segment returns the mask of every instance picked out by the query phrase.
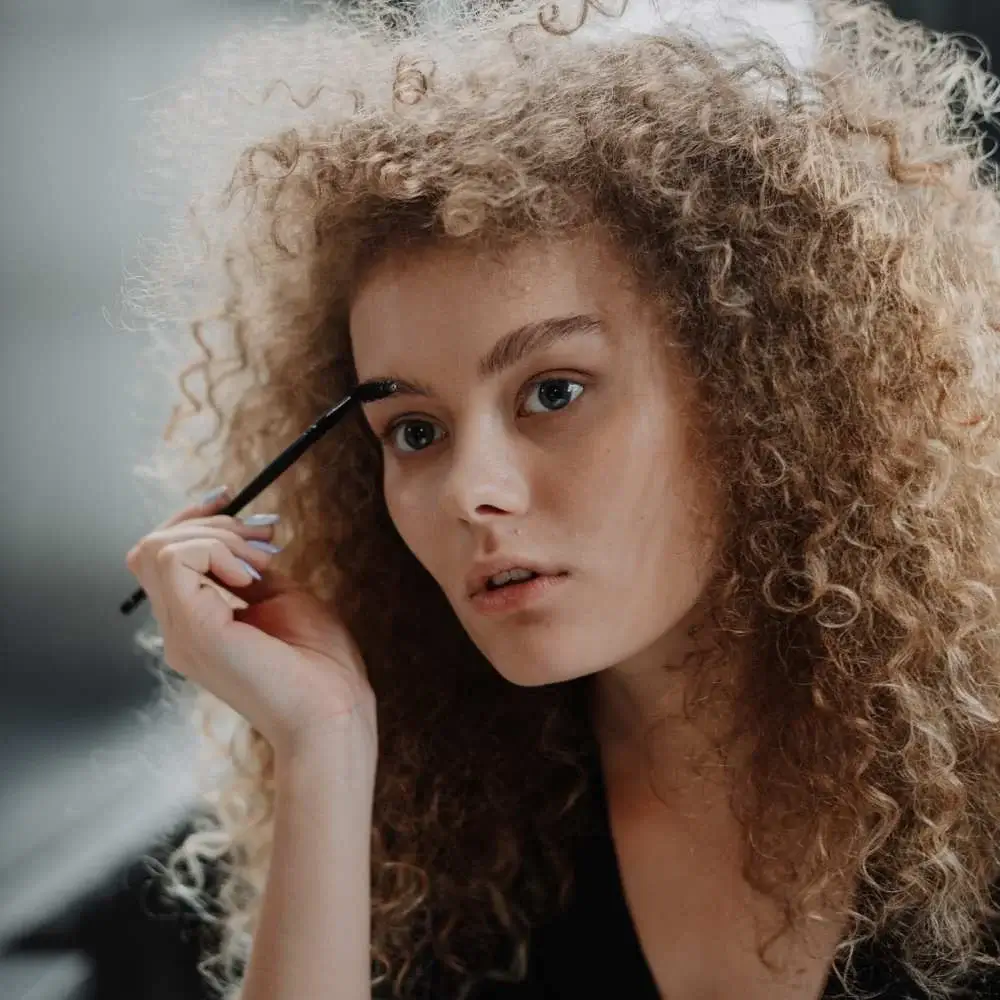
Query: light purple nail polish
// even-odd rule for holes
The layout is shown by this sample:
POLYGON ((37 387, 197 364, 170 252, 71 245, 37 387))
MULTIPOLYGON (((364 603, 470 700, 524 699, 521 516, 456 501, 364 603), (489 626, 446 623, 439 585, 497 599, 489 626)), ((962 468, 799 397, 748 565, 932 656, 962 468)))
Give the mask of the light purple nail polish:
POLYGON ((200 499, 199 504, 203 506, 206 506, 218 499, 228 492, 228 485, 223 485, 210 491, 200 499))
POLYGON ((281 547, 265 541, 253 539, 248 541, 248 545, 257 549, 273 554, 279 553, 282 549, 281 547))
POLYGON ((244 560, 240 559, 238 560, 250 574, 255 579, 259 581, 262 579, 260 574, 254 567, 244 560))
POLYGON ((277 523, 280 519, 279 514, 255 514, 240 518, 246 526, 251 527, 270 525, 277 523))

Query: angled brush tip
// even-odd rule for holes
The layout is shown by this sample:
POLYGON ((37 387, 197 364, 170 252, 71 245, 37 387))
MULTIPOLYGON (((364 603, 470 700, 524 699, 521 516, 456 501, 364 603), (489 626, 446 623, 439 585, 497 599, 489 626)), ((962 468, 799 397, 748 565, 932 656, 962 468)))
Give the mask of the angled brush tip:
POLYGON ((394 393, 397 389, 397 382, 389 380, 376 380, 360 384, 355 390, 355 396, 362 402, 370 402, 384 398, 394 393))

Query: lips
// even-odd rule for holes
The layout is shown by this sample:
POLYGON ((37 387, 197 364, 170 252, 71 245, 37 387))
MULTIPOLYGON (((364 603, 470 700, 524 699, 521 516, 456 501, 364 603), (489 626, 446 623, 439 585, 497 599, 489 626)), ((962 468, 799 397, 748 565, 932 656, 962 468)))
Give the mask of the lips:
POLYGON ((539 574, 531 579, 491 589, 484 589, 473 595, 470 600, 477 612, 488 615, 501 615, 528 608, 545 602, 566 584, 569 573, 539 574))
POLYGON ((486 590, 488 580, 502 572, 510 570, 521 569, 536 573, 539 577, 556 576, 566 571, 560 568, 542 565, 526 558, 500 556, 488 561, 482 561, 475 564, 466 581, 467 587, 467 595, 471 598, 486 590))

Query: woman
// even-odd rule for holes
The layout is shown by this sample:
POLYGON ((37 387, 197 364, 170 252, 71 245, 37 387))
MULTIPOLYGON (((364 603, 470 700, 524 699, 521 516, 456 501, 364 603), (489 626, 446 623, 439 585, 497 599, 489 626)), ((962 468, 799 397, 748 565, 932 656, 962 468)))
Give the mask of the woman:
MULTIPOLYGON (((216 309, 189 312, 198 353, 179 379, 188 400, 220 422, 158 466, 163 482, 183 482, 200 457, 209 482, 241 484, 359 379, 394 377, 402 388, 315 447, 277 482, 265 508, 280 515, 284 552, 267 551, 277 528, 215 514, 223 501, 184 508, 130 550, 129 564, 148 591, 168 664, 187 678, 210 745, 213 722, 238 715, 199 824, 171 856, 170 886, 200 906, 205 863, 218 873, 219 980, 242 998, 365 995, 387 996, 479 997, 646 996, 800 1000, 887 988, 895 996, 1000 995, 991 934, 1000 824, 1000 552, 997 196, 975 119, 996 109, 994 80, 956 44, 895 21, 881 7, 835 2, 816 8, 822 38, 813 70, 795 70, 777 49, 749 38, 722 48, 661 23, 654 34, 601 31, 531 4, 403 25, 396 14, 324 15, 229 45, 200 93, 182 96, 161 124, 211 185, 211 167, 194 140, 217 142, 229 126, 245 147, 216 215, 205 202, 192 216, 209 254, 196 273, 223 279, 216 309), (271 116, 252 132, 237 111, 271 116)), ((169 322, 193 269, 174 247, 155 259, 140 287, 147 316, 169 322)))

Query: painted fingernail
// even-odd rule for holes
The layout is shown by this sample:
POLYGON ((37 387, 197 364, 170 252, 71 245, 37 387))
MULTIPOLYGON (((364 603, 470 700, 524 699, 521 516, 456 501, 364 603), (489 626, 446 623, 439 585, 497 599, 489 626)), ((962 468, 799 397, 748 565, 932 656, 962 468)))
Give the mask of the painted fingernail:
POLYGON ((265 541, 257 540, 249 540, 248 545, 255 548, 272 554, 276 554, 282 551, 282 547, 270 543, 265 541))
POLYGON ((214 489, 206 494, 200 499, 199 504, 203 506, 206 506, 219 499, 228 492, 228 485, 224 485, 214 489))
POLYGON ((258 571, 252 566, 244 560, 240 559, 238 560, 254 579, 260 581, 262 578, 258 571))
POLYGON ((255 514, 239 519, 247 526, 252 527, 276 524, 280 519, 279 514, 255 514))

